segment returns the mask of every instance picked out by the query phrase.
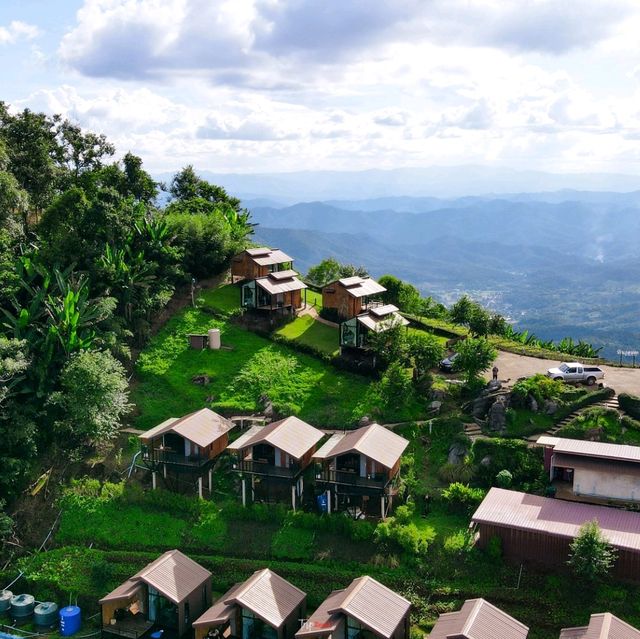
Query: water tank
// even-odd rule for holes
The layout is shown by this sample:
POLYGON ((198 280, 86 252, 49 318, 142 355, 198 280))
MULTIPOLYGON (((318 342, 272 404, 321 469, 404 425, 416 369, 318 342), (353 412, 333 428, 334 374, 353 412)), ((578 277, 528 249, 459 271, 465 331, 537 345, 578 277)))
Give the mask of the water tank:
POLYGON ((60 634, 63 636, 71 636, 80 630, 81 624, 81 609, 77 606, 68 606, 59 610, 60 622, 60 634))
POLYGON ((58 605, 53 602, 43 602, 36 605, 34 609, 33 618, 34 623, 37 627, 45 629, 46 628, 51 628, 55 626, 58 620, 58 605))
POLYGON ((22 594, 12 597, 10 607, 10 615, 16 624, 25 623, 29 621, 33 613, 35 603, 34 596, 27 594, 22 594))
POLYGON ((219 329, 209 329, 208 332, 209 349, 217 350, 221 348, 221 335, 219 329))
POLYGON ((13 594, 10 590, 0 590, 0 615, 4 614, 9 611, 13 594))

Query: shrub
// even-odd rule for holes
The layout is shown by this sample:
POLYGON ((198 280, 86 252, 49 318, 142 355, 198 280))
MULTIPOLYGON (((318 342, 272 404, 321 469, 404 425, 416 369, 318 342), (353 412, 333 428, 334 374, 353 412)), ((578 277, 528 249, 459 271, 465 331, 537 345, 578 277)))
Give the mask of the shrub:
POLYGON ((459 555, 470 551, 473 547, 473 534, 467 530, 459 530, 446 538, 443 545, 445 552, 454 555, 459 555))
POLYGON ((466 463, 458 464, 446 463, 438 469, 438 477, 445 483, 449 484, 457 482, 462 483, 468 483, 473 478, 474 472, 473 467, 466 463))
POLYGON ((527 442, 519 440, 496 438, 490 439, 478 439, 474 442, 472 450, 474 461, 476 465, 476 477, 487 487, 493 485, 497 474, 503 470, 508 470, 512 475, 512 485, 521 486, 525 483, 539 482, 544 473, 543 456, 542 449, 528 447, 527 442), (488 460, 488 463, 483 463, 483 460, 488 460))
POLYGON ((578 577, 592 583, 603 577, 607 577, 615 562, 617 553, 615 548, 611 546, 602 533, 596 519, 584 524, 575 538, 570 545, 570 555, 568 563, 578 577))
POLYGON ((519 381, 513 386, 512 393, 512 401, 514 405, 524 407, 529 397, 533 397, 540 406, 548 399, 559 399, 563 394, 566 386, 560 381, 552 379, 542 374, 538 374, 533 376, 519 381))
POLYGON ((502 541, 500 537, 494 534, 489 540, 485 549, 485 551, 489 558, 493 560, 498 560, 502 558, 502 541))
POLYGON ((505 469, 503 469, 497 473, 495 480, 496 482, 496 486, 503 488, 508 488, 511 486, 513 479, 512 473, 505 469))
POLYGON ((633 418, 636 419, 640 419, 640 397, 636 396, 626 393, 620 393, 618 397, 620 408, 633 418))
POLYGON ((459 482, 456 482, 449 485, 449 487, 442 492, 442 498, 447 504, 449 509, 453 512, 470 514, 480 503, 484 499, 485 493, 481 488, 473 488, 459 482))

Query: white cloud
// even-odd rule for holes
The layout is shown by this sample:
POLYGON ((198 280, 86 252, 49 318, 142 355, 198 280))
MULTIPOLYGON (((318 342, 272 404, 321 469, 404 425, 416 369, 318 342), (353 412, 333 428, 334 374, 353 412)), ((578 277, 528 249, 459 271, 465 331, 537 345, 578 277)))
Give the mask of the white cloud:
POLYGON ((13 44, 21 40, 33 40, 41 33, 37 26, 20 21, 14 20, 7 26, 0 26, 0 45, 13 44))

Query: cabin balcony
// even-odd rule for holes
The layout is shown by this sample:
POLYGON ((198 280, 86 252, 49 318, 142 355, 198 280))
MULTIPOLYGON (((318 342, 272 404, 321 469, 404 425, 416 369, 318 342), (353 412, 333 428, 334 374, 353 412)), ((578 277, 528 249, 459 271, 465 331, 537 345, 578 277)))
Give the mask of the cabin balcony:
POLYGON ((207 465, 213 459, 209 457, 197 454, 193 455, 186 455, 182 453, 175 452, 167 449, 156 448, 147 451, 143 451, 143 460, 148 463, 157 464, 163 464, 193 468, 200 468, 207 465))
POLYGON ((287 467, 274 465, 270 463, 257 460, 246 459, 239 461, 233 463, 233 469, 250 474, 293 479, 303 470, 299 464, 293 464, 287 467))
POLYGON ((316 480, 321 482, 342 485, 366 488, 384 489, 388 482, 387 474, 369 474, 363 477, 353 470, 345 470, 323 469, 316 472, 316 480))
POLYGON ((122 619, 116 620, 112 623, 107 625, 103 625, 102 632, 102 636, 122 637, 128 639, 140 639, 149 633, 155 624, 144 617, 141 613, 136 615, 130 615, 122 619))

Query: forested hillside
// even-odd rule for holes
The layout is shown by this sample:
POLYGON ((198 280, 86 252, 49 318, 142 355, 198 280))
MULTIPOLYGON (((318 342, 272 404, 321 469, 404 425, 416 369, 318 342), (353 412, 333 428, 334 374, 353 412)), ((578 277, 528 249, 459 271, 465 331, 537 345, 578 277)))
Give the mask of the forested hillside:
POLYGON ((23 489, 36 464, 55 457, 72 460, 112 437, 129 409, 127 371, 131 363, 131 352, 146 342, 154 315, 167 304, 176 289, 195 279, 213 275, 225 269, 231 256, 243 247, 252 231, 248 213, 223 189, 199 179, 190 166, 177 173, 167 186, 157 184, 144 169, 142 159, 128 152, 120 161, 113 161, 115 149, 104 136, 87 132, 58 116, 51 117, 26 110, 17 114, 0 102, 0 382, 0 510, 23 489), (161 188, 167 191, 163 208, 155 205, 161 188))

